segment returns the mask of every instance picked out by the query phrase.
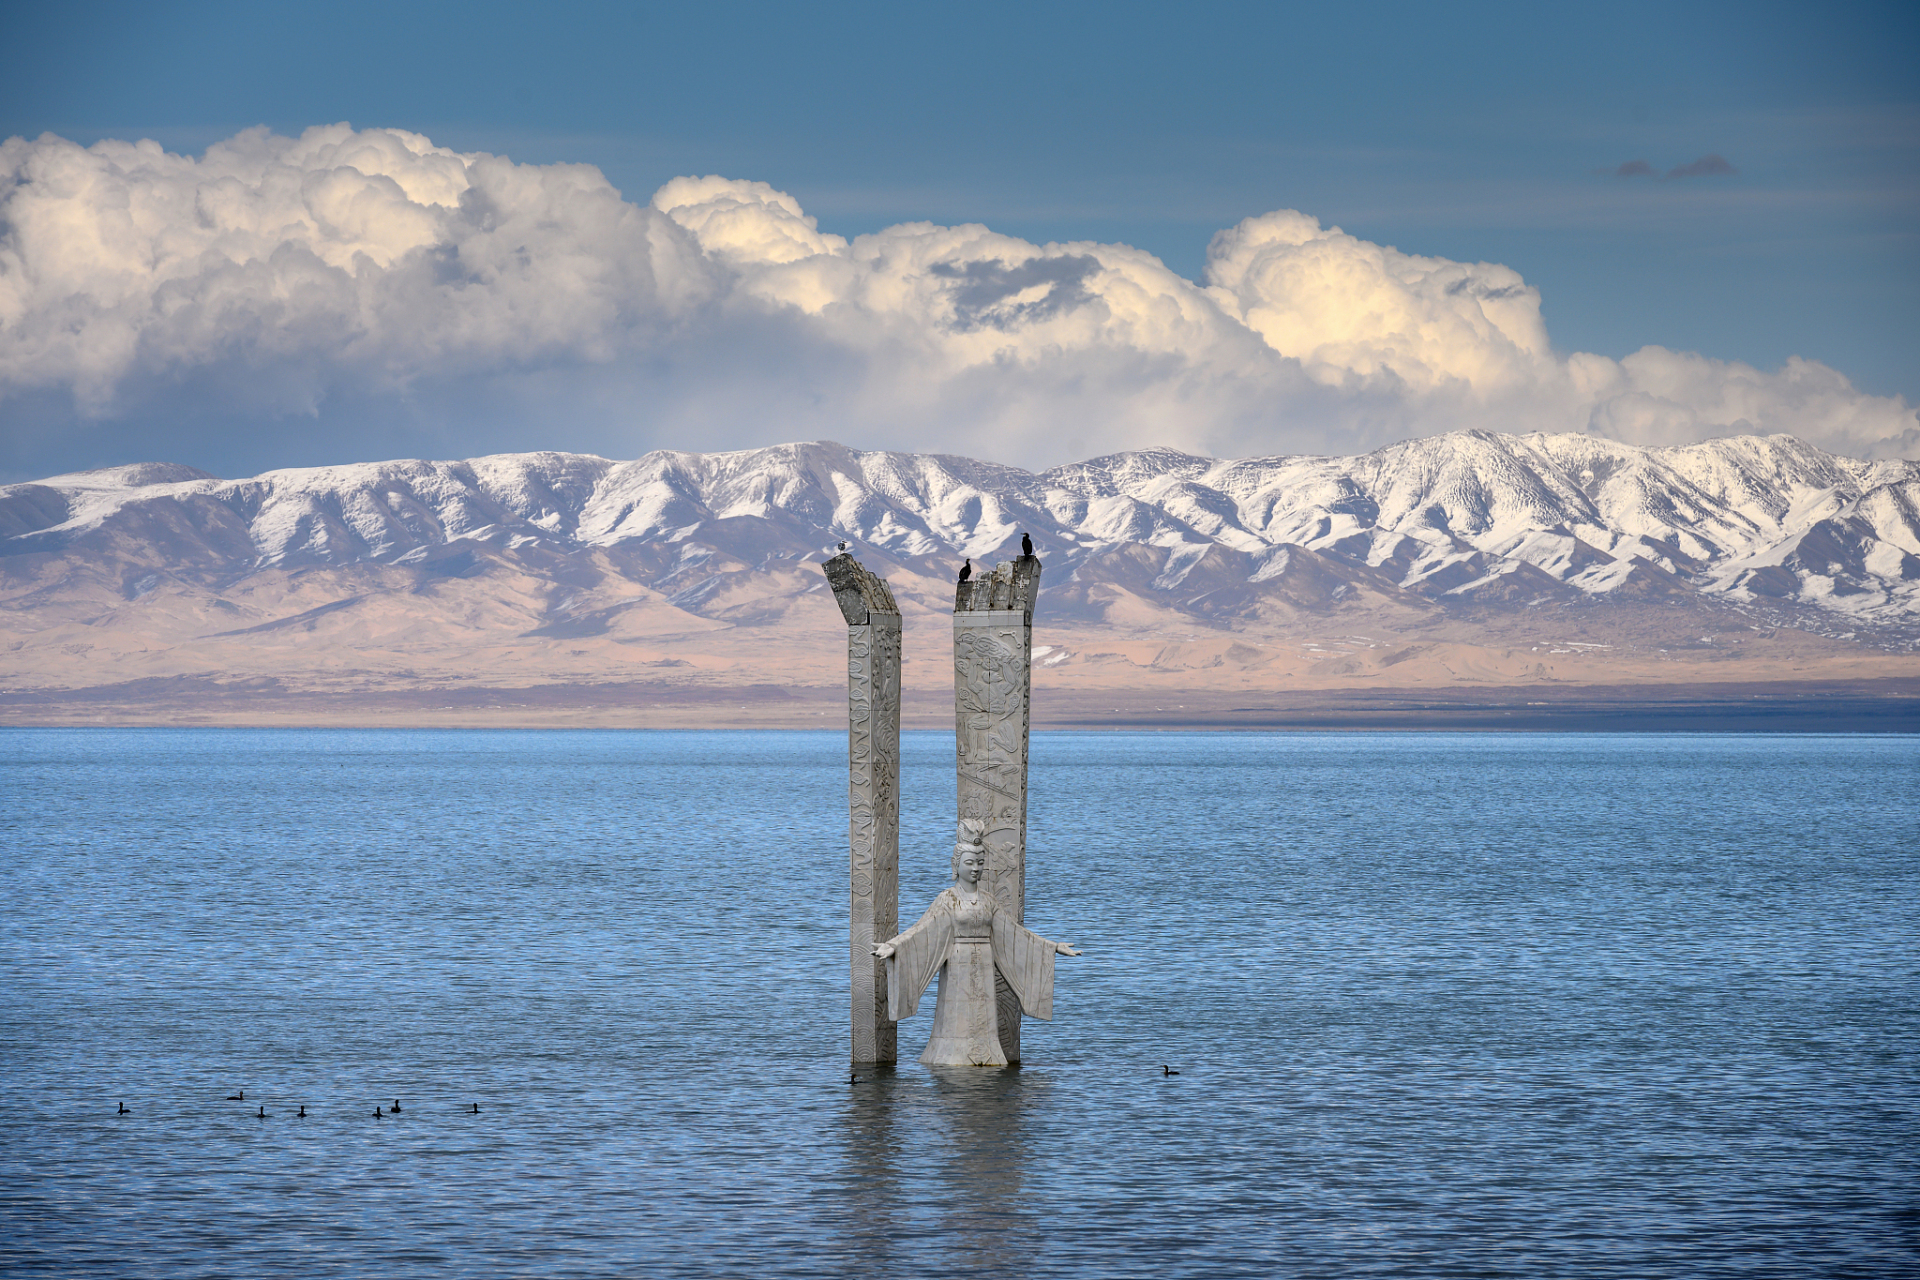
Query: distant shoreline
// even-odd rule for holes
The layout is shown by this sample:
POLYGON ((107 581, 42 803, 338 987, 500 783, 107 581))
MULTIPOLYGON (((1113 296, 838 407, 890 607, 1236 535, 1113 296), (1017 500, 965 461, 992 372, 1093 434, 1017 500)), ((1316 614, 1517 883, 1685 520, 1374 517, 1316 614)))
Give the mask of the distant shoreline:
MULTIPOLYGON (((1390 731, 1920 733, 1920 678, 1895 679, 1721 684, 1295 690, 1284 694, 1220 691, 1036 690, 1033 709, 1035 730, 1220 731, 1390 731)), ((0 692, 0 727, 119 727, 659 729, 830 729, 845 726, 844 690, 836 686, 754 686, 732 689, 673 687, 650 683, 481 688, 296 690, 261 681, 222 682, 184 677, 88 689, 0 692)), ((951 706, 939 695, 909 689, 903 706, 903 728, 932 729, 951 726, 951 706)))

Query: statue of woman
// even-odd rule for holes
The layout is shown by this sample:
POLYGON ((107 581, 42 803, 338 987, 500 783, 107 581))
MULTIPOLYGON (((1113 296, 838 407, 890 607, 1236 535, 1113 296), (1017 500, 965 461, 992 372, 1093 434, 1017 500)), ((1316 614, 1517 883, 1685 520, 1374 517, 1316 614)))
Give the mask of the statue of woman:
POLYGON ((935 972, 941 973, 932 1034, 920 1061, 930 1065, 1008 1065, 1000 1043, 995 988, 995 969, 1004 977, 1028 1016, 1051 1020, 1054 955, 1078 956, 1078 950, 1035 936, 1003 910, 981 881, 988 864, 981 823, 961 822, 952 860, 954 884, 940 893, 916 925, 875 947, 873 954, 887 961, 889 1013, 896 1022, 912 1015, 935 972))

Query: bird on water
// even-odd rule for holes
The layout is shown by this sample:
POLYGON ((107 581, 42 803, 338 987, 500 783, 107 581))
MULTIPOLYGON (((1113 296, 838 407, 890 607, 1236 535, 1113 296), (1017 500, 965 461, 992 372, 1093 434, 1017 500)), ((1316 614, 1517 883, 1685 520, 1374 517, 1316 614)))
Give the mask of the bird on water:
POLYGON ((257 1118, 262 1118, 260 1119, 268 1118, 264 1111, 264 1107, 262 1104, 257 1113, 257 1118))
POLYGON ((1023 532, 1021 536, 1022 555, 1026 557, 1032 557, 1034 553, 1033 543, 1030 537, 1027 533, 1023 532))
POLYGON ((1181 1073, 1164 1064, 1163 1063, 1163 1076, 1176 1076, 1181 1073))
POLYGON ((377 1105, 373 1110, 373 1117, 377 1119, 382 1117, 383 1112, 377 1105))
POLYGON ((303 1105, 301 1105, 298 1112, 297 1118, 306 1118, 306 1113, 303 1105))
POLYGON ((232 1095, 228 1095, 226 1100, 234 1100, 245 1101, 243 1089, 232 1095))
POLYGON ((117 1114, 121 1115, 130 1114, 129 1109, 125 1107, 123 1100, 118 1106, 118 1110, 117 1114))
POLYGON ((396 1114, 400 1113, 402 1109, 400 1100, 396 1098, 390 1111, 391 1114, 396 1114))
POLYGON ((969 581, 972 575, 972 570, 970 557, 968 557, 958 575, 958 582, 963 583, 969 581))
POLYGON ((472 1105, 472 1110, 470 1114, 480 1114, 480 1109, 477 1103, 472 1105))

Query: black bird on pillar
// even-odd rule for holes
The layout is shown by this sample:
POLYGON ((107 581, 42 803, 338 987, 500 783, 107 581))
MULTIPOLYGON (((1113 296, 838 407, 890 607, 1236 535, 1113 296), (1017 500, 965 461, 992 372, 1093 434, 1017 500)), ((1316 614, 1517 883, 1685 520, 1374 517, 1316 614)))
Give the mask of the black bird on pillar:
POLYGON ((958 575, 958 582, 963 583, 969 581, 972 575, 972 571, 970 557, 968 557, 958 575))
POLYGON ((1030 537, 1027 533, 1023 532, 1021 536, 1022 555, 1026 557, 1032 557, 1034 553, 1033 543, 1030 537))

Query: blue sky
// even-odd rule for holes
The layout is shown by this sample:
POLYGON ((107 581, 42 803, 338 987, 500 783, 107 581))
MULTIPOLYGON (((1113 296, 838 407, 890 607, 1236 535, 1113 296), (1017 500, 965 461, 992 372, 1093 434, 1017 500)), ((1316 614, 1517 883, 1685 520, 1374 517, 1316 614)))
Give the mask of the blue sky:
MULTIPOLYGON (((15 6, 0 53, 0 136, 52 133, 76 143, 145 138, 190 155, 256 124, 288 137, 331 122, 409 130, 455 151, 503 154, 522 164, 591 163, 635 205, 677 174, 719 174, 788 192, 824 232, 851 237, 907 222, 970 223, 1031 242, 1089 240, 1140 247, 1189 280, 1202 277, 1213 234, 1267 210, 1296 209, 1364 241, 1427 257, 1505 264, 1535 289, 1554 350, 1619 358, 1650 344, 1773 370, 1793 356, 1832 366, 1865 395, 1920 400, 1920 15, 1915 5, 973 5, 932 9, 891 5, 107 5, 15 6), (1704 157, 1722 157, 1732 172, 1666 177, 1704 157)), ((13 435, 0 472, 118 460, 139 442, 192 441, 214 468, 326 459, 380 443, 350 433, 328 446, 295 421, 281 453, 205 424, 236 409, 196 411, 189 394, 76 407, 44 386, 0 405, 0 430, 13 435)), ((310 424, 385 394, 333 383, 320 404, 291 415, 310 424)), ((759 442, 703 422, 689 447, 759 442)), ((601 424, 573 443, 605 449, 623 442, 601 424)))

